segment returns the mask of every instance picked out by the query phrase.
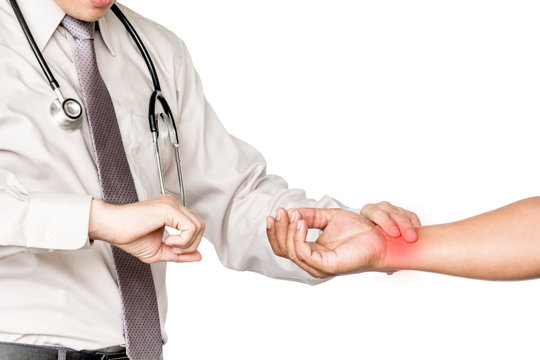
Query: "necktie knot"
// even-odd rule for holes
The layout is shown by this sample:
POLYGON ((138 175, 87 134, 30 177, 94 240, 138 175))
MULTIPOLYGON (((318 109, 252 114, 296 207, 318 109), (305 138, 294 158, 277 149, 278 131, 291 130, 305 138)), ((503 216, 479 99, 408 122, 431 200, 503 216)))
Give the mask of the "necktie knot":
POLYGON ((62 25, 75 39, 82 40, 90 40, 94 39, 95 22, 88 22, 77 19, 70 16, 66 15, 62 21, 62 25))

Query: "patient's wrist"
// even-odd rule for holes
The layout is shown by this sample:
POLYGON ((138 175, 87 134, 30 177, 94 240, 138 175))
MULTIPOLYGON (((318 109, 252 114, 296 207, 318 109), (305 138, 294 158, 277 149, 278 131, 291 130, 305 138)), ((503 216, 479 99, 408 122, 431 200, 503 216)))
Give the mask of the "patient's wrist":
POLYGON ((391 237, 385 234, 386 242, 386 249, 383 260, 381 264, 382 268, 379 270, 386 272, 400 270, 417 270, 421 268, 420 262, 421 260, 422 247, 423 245, 419 235, 419 238, 416 242, 412 243, 406 241, 401 237, 391 237))

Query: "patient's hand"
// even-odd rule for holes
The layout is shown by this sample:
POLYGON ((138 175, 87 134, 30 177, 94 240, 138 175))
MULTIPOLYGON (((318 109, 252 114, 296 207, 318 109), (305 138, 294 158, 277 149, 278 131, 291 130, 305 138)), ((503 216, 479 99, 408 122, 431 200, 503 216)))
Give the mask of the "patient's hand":
POLYGON ((363 216, 350 211, 339 209, 300 208, 287 211, 283 209, 277 209, 276 218, 267 217, 267 235, 273 250, 276 255, 288 258, 315 277, 327 277, 337 274, 364 271, 386 271, 383 267, 385 256, 387 239, 382 229, 363 216), (306 242, 308 228, 315 228, 324 230, 316 242, 306 242))

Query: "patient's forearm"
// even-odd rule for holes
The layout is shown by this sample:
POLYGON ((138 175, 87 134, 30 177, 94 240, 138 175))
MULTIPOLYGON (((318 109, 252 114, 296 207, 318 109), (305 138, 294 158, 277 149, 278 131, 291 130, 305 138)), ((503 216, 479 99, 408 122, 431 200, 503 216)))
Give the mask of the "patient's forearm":
POLYGON ((497 280, 513 280, 540 277, 540 197, 522 200, 499 209, 457 222, 418 228, 418 242, 409 244, 400 239, 389 239, 384 264, 385 269, 405 269, 427 271, 474 278, 497 280))

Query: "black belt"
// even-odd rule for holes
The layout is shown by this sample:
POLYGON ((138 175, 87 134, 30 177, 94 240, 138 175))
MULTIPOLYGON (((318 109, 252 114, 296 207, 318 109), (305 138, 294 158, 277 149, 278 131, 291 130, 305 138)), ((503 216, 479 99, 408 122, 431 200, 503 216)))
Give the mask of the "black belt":
POLYGON ((7 343, 0 342, 0 360, 128 360, 125 350, 118 352, 81 351, 77 351, 72 349, 67 348, 43 346, 29 345, 25 344, 7 343))

